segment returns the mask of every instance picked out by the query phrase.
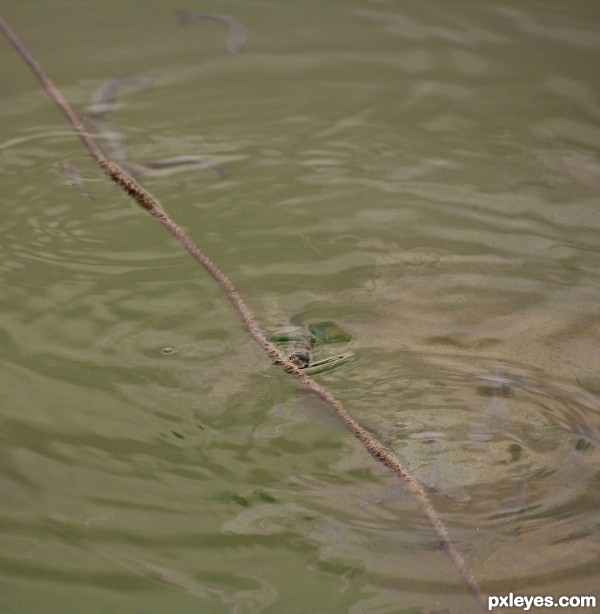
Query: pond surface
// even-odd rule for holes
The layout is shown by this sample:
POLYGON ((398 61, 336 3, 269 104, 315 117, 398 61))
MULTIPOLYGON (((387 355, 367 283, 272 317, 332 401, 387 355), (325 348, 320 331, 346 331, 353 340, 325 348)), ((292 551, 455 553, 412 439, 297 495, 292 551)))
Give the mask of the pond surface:
MULTIPOLYGON (((2 11, 81 114, 88 114, 94 93, 109 79, 145 78, 122 88, 104 117, 87 117, 110 153, 130 164, 167 158, 202 156, 204 164, 144 169, 138 178, 232 278, 267 330, 274 331, 299 313, 304 326, 331 321, 344 333, 344 343, 320 348, 320 357, 347 352, 353 359, 316 377, 415 472, 483 587, 491 594, 597 595, 600 582, 600 315, 600 128, 600 8, 596 2, 408 2, 209 0, 196 7, 169 0, 12 1, 2 11), (211 19, 179 26, 175 9, 195 9, 239 18, 249 32, 242 52, 226 52, 226 24, 211 19)), ((413 500, 312 397, 274 367, 248 337, 221 291, 166 233, 100 174, 62 117, 9 46, 2 41, 0 156, 2 172, 0 359, 1 420, 0 609, 8 613, 346 613, 459 613, 479 611, 413 500)))

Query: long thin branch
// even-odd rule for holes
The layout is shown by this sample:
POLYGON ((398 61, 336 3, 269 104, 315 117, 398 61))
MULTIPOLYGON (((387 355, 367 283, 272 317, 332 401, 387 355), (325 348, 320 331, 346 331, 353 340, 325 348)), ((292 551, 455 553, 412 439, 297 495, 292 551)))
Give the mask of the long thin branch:
POLYGON ((133 199, 171 233, 199 264, 203 266, 221 288, 237 311, 251 336, 275 364, 321 397, 363 445, 376 461, 385 465, 404 480, 407 488, 416 499, 424 515, 431 525, 442 547, 469 590, 484 610, 488 611, 488 600, 462 555, 452 543, 447 530, 425 490, 405 465, 367 430, 361 426, 348 410, 326 389, 288 360, 284 354, 271 342, 231 281, 217 265, 171 217, 160 207, 158 203, 143 187, 108 158, 89 133, 82 121, 20 38, 0 14, 0 29, 40 82, 50 97, 64 114, 90 154, 106 174, 133 199))

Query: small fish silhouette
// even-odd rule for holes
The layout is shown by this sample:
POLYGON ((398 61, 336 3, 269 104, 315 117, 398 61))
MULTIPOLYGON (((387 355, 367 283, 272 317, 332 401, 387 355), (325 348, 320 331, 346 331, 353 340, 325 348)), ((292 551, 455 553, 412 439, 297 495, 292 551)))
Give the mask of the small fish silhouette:
POLYGON ((69 185, 76 188, 85 196, 88 198, 94 199, 91 193, 83 188, 83 180, 80 172, 77 166, 73 163, 69 161, 64 161, 61 165, 62 171, 69 185))
POLYGON ((156 79, 154 77, 143 76, 139 77, 128 77, 112 79, 106 81, 96 90, 92 96, 91 104, 87 111, 89 115, 95 117, 102 117, 117 107, 117 94, 120 89, 126 86, 142 89, 148 89, 155 83, 156 79))
POLYGON ((228 28, 225 42, 226 51, 230 54, 237 54, 241 52, 247 43, 248 37, 248 32, 245 26, 238 19, 225 14, 215 14, 200 12, 185 11, 177 10, 180 25, 187 25, 196 21, 209 20, 219 21, 225 24, 228 28))

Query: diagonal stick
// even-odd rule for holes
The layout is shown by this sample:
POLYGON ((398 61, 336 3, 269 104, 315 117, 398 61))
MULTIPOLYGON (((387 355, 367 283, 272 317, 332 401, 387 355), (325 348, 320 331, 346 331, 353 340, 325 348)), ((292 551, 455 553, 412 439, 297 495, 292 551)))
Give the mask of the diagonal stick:
POLYGON ((271 342, 231 281, 217 265, 194 241, 185 230, 172 219, 143 187, 108 158, 89 133, 85 125, 17 34, 0 14, 0 29, 39 81, 49 96, 64 114, 87 150, 107 176, 170 232, 198 263, 203 266, 221 288, 240 316, 248 332, 274 363, 295 379, 304 384, 325 401, 377 462, 385 465, 404 480, 405 485, 417 501, 422 512, 434 530, 439 542, 470 592, 484 610, 489 612, 487 595, 483 592, 463 556, 451 541, 447 529, 432 504, 424 488, 396 455, 377 440, 369 431, 362 427, 347 409, 326 389, 288 360, 278 348, 271 342))

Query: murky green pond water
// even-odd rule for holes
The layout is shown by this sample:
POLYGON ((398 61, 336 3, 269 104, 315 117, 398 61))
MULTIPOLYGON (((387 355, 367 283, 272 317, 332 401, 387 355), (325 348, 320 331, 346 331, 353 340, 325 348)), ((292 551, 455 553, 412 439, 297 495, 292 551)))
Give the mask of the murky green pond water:
MULTIPOLYGON (((492 594, 600 595, 600 359, 600 199, 600 5, 594 1, 454 2, 209 0, 196 7, 171 0, 10 2, 2 10, 77 109, 85 115, 95 91, 110 78, 153 77, 153 87, 120 89, 117 108, 88 124, 110 137, 104 146, 130 163, 175 156, 201 156, 226 170, 227 178, 199 165, 148 171, 139 179, 230 275, 266 327, 275 330, 295 314, 305 323, 334 322, 351 340, 318 349, 321 356, 342 351, 354 359, 317 377, 414 470, 484 588, 492 594), (249 39, 241 54, 226 53, 224 24, 210 21, 178 26, 175 8, 234 15, 248 27, 249 39)), ((394 479, 254 346, 217 287, 165 232, 100 175, 61 116, 5 41, 0 43, 1 283, 0 610, 9 613, 391 613, 476 612, 476 607, 415 504, 394 479), (79 190, 64 168, 81 173, 79 190)))

